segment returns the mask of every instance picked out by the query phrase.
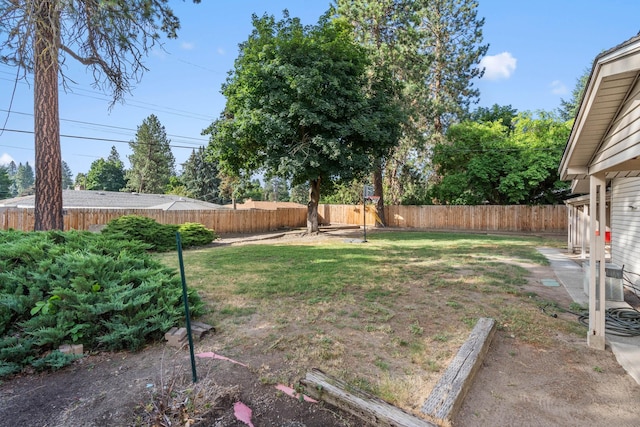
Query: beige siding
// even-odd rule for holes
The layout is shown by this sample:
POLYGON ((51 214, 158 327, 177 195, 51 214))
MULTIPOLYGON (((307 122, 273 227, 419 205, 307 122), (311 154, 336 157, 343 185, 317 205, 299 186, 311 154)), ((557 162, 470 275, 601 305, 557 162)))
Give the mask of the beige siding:
MULTIPOLYGON (((612 262, 623 267, 627 271, 640 274, 640 178, 622 178, 614 180, 612 184, 611 213, 611 225, 612 233, 611 240, 612 262)), ((640 278, 640 276, 628 275, 633 280, 640 278)))
POLYGON ((594 157, 590 165, 590 173, 601 171, 626 161, 632 159, 640 154, 640 81, 637 81, 627 99, 621 108, 616 119, 612 125, 604 139, 603 143, 594 157))

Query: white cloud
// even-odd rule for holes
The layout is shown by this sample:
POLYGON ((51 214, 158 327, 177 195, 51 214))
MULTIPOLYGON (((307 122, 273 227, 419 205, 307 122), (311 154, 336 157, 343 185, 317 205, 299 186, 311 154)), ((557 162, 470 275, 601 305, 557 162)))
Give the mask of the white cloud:
POLYGON ((163 59, 164 59, 168 56, 167 55, 166 51, 161 48, 157 47, 156 47, 151 50, 151 55, 158 58, 163 59))
POLYGON ((3 153, 0 157, 0 165, 8 165, 11 161, 15 161, 9 154, 5 153, 3 153))
POLYGON ((511 53, 507 52, 503 52, 499 54, 490 56, 486 56, 481 60, 480 65, 481 68, 485 68, 485 72, 483 78, 490 80, 498 80, 510 78, 513 73, 516 69, 517 59, 513 57, 511 53))
POLYGON ((550 85, 552 94, 557 95, 564 95, 568 93, 569 93, 568 89, 562 82, 558 80, 554 80, 550 85))
POLYGON ((195 44, 190 42, 182 42, 181 47, 184 50, 194 50, 195 48, 195 44))
POLYGON ((226 51, 222 48, 218 48, 217 51, 218 54, 221 55, 221 56, 226 54, 226 51))

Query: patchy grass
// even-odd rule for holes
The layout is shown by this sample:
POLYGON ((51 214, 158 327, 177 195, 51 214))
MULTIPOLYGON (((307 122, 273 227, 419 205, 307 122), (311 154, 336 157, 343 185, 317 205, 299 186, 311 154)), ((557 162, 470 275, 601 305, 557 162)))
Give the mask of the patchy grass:
MULTIPOLYGON (((192 250, 183 253, 188 285, 197 289, 212 311, 207 320, 216 324, 215 345, 257 366, 267 357, 278 372, 265 374, 265 378, 287 378, 292 384, 312 367, 316 367, 411 411, 417 411, 443 370, 465 340, 479 317, 494 317, 501 329, 521 341, 544 347, 557 332, 572 333, 576 329, 569 322, 549 317, 525 289, 528 271, 520 265, 546 264, 546 259, 535 250, 537 246, 561 246, 561 241, 522 237, 413 232, 372 232, 366 244, 348 243, 341 239, 283 241, 192 250)), ((158 257, 169 266, 177 267, 176 254, 162 254, 158 257)))

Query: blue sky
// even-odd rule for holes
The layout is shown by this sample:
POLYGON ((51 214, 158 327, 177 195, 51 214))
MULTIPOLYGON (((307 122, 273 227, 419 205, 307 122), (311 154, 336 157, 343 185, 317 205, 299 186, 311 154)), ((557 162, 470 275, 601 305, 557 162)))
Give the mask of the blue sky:
MULTIPOLYGON (((101 157, 107 157, 112 146, 116 147, 127 167, 130 151, 127 142, 134 139, 137 127, 151 114, 156 115, 169 135, 178 170, 194 148, 208 143, 201 133, 222 111, 225 101, 219 91, 238 53, 238 44, 247 39, 251 31, 251 14, 269 13, 279 18, 284 8, 307 24, 313 24, 330 5, 330 0, 204 0, 200 5, 175 0, 171 3, 182 24, 178 40, 165 40, 164 50, 154 50, 145 63, 149 70, 126 99, 109 110, 110 96, 92 87, 89 74, 80 66, 69 66, 65 73, 76 83, 68 93, 60 92, 61 134, 62 155, 74 174, 88 171, 91 163, 101 157)), ((640 2, 636 0, 564 0, 528 2, 499 0, 479 0, 478 16, 485 18, 484 41, 491 45, 482 63, 486 68, 485 76, 474 84, 482 91, 479 106, 510 105, 520 111, 554 110, 559 107, 561 99, 568 99, 579 77, 590 67, 596 55, 636 35, 640 30, 640 2)), ((33 86, 31 82, 18 81, 11 105, 16 70, 0 64, 0 129, 7 128, 0 135, 0 164, 11 161, 33 164, 33 86)))

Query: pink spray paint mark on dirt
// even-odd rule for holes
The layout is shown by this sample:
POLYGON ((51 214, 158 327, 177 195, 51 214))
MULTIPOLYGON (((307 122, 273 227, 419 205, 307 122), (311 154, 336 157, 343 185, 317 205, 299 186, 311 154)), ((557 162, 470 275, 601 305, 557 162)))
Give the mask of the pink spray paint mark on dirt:
POLYGON ((228 361, 242 366, 247 367, 247 365, 237 361, 229 358, 225 356, 219 355, 213 352, 203 352, 205 353, 200 353, 195 355, 201 358, 211 358, 215 359, 228 361))
MULTIPOLYGON (((287 386, 282 384, 278 384, 278 385, 274 387, 279 390, 288 395, 297 399, 299 398, 300 394, 293 389, 287 386)), ((303 399, 308 402, 315 403, 319 402, 318 401, 314 399, 303 394, 302 395, 303 399)))
POLYGON ((251 420, 252 416, 252 410, 242 402, 239 401, 234 404, 234 414, 236 418, 240 421, 244 422, 246 424, 250 427, 254 427, 251 420))

